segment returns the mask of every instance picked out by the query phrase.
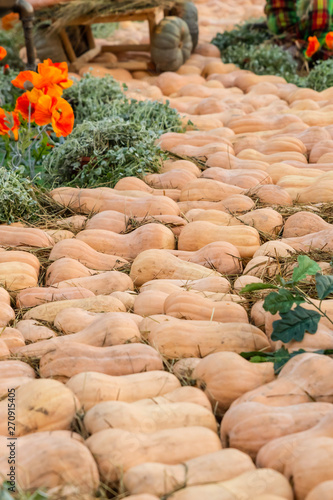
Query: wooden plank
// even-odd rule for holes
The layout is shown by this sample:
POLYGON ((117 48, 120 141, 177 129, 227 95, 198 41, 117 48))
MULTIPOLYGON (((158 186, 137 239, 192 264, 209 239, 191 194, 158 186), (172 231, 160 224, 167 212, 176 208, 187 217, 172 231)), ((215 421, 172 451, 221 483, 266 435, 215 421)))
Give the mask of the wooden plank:
POLYGON ((101 52, 110 52, 114 53, 125 52, 150 52, 150 45, 148 44, 137 44, 133 45, 103 45, 101 48, 101 52))
POLYGON ((59 32, 59 35, 63 44, 66 53, 69 61, 72 63, 77 59, 76 56, 75 52, 72 46, 71 42, 65 29, 64 29, 59 32))
POLYGON ((96 47, 95 41, 94 38, 91 27, 87 25, 85 28, 85 36, 86 36, 89 48, 90 49, 92 49, 96 47))
POLYGON ((82 66, 86 64, 92 59, 96 57, 100 54, 101 50, 101 48, 100 47, 96 47, 94 48, 89 50, 79 57, 74 61, 72 63, 70 67, 71 71, 77 72, 82 66))
POLYGON ((122 13, 97 16, 94 17, 90 16, 82 16, 70 22, 69 25, 88 25, 102 23, 108 23, 126 21, 143 21, 149 18, 161 19, 164 15, 164 11, 162 7, 154 7, 156 8, 144 9, 137 11, 131 11, 122 13))

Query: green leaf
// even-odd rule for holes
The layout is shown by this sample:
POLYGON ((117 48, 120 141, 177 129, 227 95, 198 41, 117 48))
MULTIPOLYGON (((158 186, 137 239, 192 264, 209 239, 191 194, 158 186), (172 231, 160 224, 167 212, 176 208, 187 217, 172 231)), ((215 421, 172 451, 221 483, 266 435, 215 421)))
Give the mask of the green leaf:
POLYGON ((331 275, 322 275, 318 273, 316 275, 316 288, 319 299, 322 300, 324 299, 333 292, 333 276, 331 275))
POLYGON ((305 301, 303 297, 297 294, 294 294, 290 291, 286 289, 282 288, 277 292, 272 292, 265 298, 263 306, 264 309, 272 314, 276 314, 278 312, 283 313, 287 313, 291 309, 294 304, 299 304, 305 301))
POLYGON ((274 370, 275 374, 278 374, 286 363, 293 357, 302 353, 306 352, 305 350, 301 349, 297 351, 290 352, 283 346, 278 350, 274 353, 274 370))
POLYGON ((284 344, 294 340, 299 342, 302 341, 306 332, 312 334, 316 333, 319 321, 322 316, 319 312, 305 309, 298 305, 297 305, 295 309, 291 310, 286 313, 280 313, 281 319, 273 322, 273 332, 270 338, 274 341, 282 341, 284 344))
POLYGON ((239 292, 242 293, 248 293, 259 290, 266 289, 277 289, 279 288, 275 285, 262 283, 252 283, 247 285, 239 292))
POLYGON ((314 275, 319 272, 321 271, 321 269, 319 265, 314 261, 307 256, 305 255, 300 255, 297 260, 299 265, 293 271, 292 279, 294 283, 302 280, 304 279, 309 275, 314 275))

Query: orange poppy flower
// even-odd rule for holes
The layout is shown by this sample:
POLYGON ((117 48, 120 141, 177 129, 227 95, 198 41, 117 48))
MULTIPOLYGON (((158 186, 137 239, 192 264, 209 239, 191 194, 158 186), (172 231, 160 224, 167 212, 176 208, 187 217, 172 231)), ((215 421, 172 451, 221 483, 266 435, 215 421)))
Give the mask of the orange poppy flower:
POLYGON ((73 83, 73 81, 68 79, 68 68, 67 63, 54 63, 49 59, 48 59, 38 65, 38 73, 31 71, 23 71, 11 82, 14 86, 24 90, 28 90, 27 87, 26 82, 30 82, 34 88, 41 90, 45 93, 48 93, 51 89, 53 94, 59 97, 63 94, 63 89, 70 87, 73 83))
POLYGON ((1 46, 0 47, 0 61, 6 57, 7 53, 6 49, 1 46))
POLYGON ((6 31, 8 31, 12 29, 19 20, 19 15, 16 13, 12 13, 8 14, 2 18, 2 28, 6 31))
POLYGON ((308 46, 306 51, 305 54, 308 58, 310 58, 318 51, 320 47, 320 43, 317 38, 318 37, 314 36, 308 38, 308 46))
POLYGON ((29 120, 29 105, 30 107, 30 122, 34 121, 35 105, 29 98, 28 96, 28 92, 27 92, 22 95, 18 97, 16 101, 15 112, 20 113, 23 119, 28 120, 29 120))
POLYGON ((63 89, 68 88, 73 85, 73 81, 68 79, 68 66, 66 62, 58 63, 53 63, 51 59, 47 59, 38 65, 38 73, 43 76, 46 80, 50 81, 54 84, 59 85, 63 89))
POLYGON ((7 135, 13 138, 16 142, 18 139, 18 132, 20 124, 18 115, 15 111, 13 112, 8 112, 1 108, 0 109, 0 135, 7 135))
POLYGON ((332 50, 333 48, 333 33, 332 31, 328 33, 327 32, 325 39, 326 44, 329 49, 332 50))
POLYGON ((71 133, 74 125, 74 116, 73 109, 67 101, 63 99, 48 95, 44 95, 37 101, 35 112, 35 121, 37 125, 46 125, 51 122, 53 129, 58 137, 62 136, 65 137, 71 133))
POLYGON ((25 83, 27 82, 31 82, 32 86, 37 88, 41 88, 40 86, 42 82, 42 77, 35 72, 31 71, 23 71, 19 73, 15 79, 11 81, 12 85, 23 90, 26 90, 25 83))

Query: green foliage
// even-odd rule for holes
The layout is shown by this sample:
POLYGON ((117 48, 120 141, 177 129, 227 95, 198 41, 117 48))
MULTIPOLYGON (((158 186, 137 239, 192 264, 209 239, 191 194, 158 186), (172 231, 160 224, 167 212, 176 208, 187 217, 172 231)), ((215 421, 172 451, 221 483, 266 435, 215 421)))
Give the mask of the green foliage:
POLYGON ((21 90, 16 88, 11 84, 11 80, 12 80, 17 76, 18 72, 11 70, 9 70, 8 74, 4 74, 2 68, 0 68, 0 106, 8 111, 14 110, 17 97, 22 94, 21 90))
POLYGON ((16 172, 10 171, 0 166, 0 221, 3 223, 10 223, 19 218, 30 218, 34 216, 38 204, 34 196, 30 181, 22 175, 22 172, 18 170, 16 172))
POLYGON ((164 156, 160 149, 153 144, 157 136, 152 130, 146 129, 144 125, 128 122, 120 117, 115 117, 96 122, 87 121, 82 124, 76 126, 72 133, 63 144, 58 146, 45 158, 44 165, 49 174, 48 181, 56 185, 62 183, 69 183, 80 186, 92 186, 98 184, 113 186, 120 178, 133 175, 140 176, 148 172, 157 172, 160 166, 160 161, 164 156), (89 163, 83 163, 87 157, 89 163))
POLYGON ((325 90, 325 89, 333 86, 333 59, 329 59, 325 61, 318 61, 312 70, 307 78, 307 86, 319 92, 325 90))
POLYGON ((297 260, 299 265, 294 268, 291 280, 286 282, 283 278, 279 277, 280 286, 274 286, 260 283, 248 285, 242 289, 242 293, 250 292, 269 288, 273 288, 277 289, 266 296, 263 306, 264 310, 274 314, 279 313, 281 319, 273 322, 273 331, 271 337, 272 341, 280 341, 287 343, 294 340, 299 342, 303 340, 305 333, 315 334, 321 317, 327 315, 299 288, 298 284, 309 276, 315 275, 316 279, 316 287, 319 299, 323 299, 333 292, 333 276, 324 276, 319 273, 320 267, 318 264, 306 255, 300 255, 297 260), (300 304, 305 302, 312 305, 318 311, 305 309, 300 304))
POLYGON ((7 64, 14 70, 24 70, 24 64, 19 56, 19 51, 24 45, 24 40, 23 31, 20 21, 14 28, 8 31, 2 30, 0 28, 0 46, 4 47, 7 51, 7 55, 0 63, 0 68, 6 64, 7 64))
MULTIPOLYGON (((259 351, 244 352, 240 353, 241 356, 249 361, 254 363, 269 362, 273 362, 275 374, 278 374, 286 363, 292 358, 297 355, 305 353, 306 351, 302 349, 296 351, 290 352, 283 346, 280 349, 272 353, 268 352, 266 353, 259 351)), ((328 349, 326 350, 318 350, 314 352, 318 354, 329 355, 333 355, 333 349, 328 349)))
POLYGON ((253 22, 249 21, 240 25, 236 25, 234 29, 230 31, 226 31, 223 33, 218 33, 212 41, 211 43, 218 47, 223 57, 225 51, 231 46, 241 45, 245 44, 249 46, 255 45, 259 45, 266 41, 271 39, 272 35, 267 28, 263 27, 259 19, 259 22, 253 22))
POLYGON ((68 183, 84 187, 99 184, 112 186, 122 177, 135 175, 141 176, 149 172, 157 172, 165 155, 155 144, 156 139, 164 132, 171 131, 182 132, 181 120, 177 112, 166 104, 149 101, 140 101, 126 98, 117 82, 109 76, 98 78, 88 75, 66 91, 65 97, 72 105, 76 119, 76 126, 73 132, 62 145, 57 146, 45 159, 44 166, 48 174, 46 178, 50 184, 68 183))
POLYGON ((112 36, 119 26, 119 23, 98 23, 100 24, 96 24, 92 25, 92 31, 95 38, 99 38, 106 39, 112 36))
MULTIPOLYGON (((168 131, 180 132, 182 129, 181 120, 176 110, 172 109, 169 105, 160 103, 155 101, 138 101, 134 99, 129 99, 125 97, 120 86, 111 76, 106 76, 102 78, 95 77, 88 74, 76 84, 65 91, 64 97, 69 101, 73 108, 75 117, 75 124, 83 123, 86 119, 92 122, 108 118, 112 119, 116 117, 128 121, 128 126, 137 125, 142 125, 148 130, 152 130, 158 135, 168 131)), ((127 88, 124 84, 123 90, 127 88)))
POLYGON ((267 74, 271 74, 283 76, 287 79, 287 77, 295 74, 297 69, 297 63, 293 58, 289 52, 287 52, 280 47, 266 44, 258 45, 249 45, 245 43, 243 44, 231 45, 225 49, 222 55, 223 62, 228 63, 233 63, 237 65, 242 69, 250 70, 259 75, 267 74))

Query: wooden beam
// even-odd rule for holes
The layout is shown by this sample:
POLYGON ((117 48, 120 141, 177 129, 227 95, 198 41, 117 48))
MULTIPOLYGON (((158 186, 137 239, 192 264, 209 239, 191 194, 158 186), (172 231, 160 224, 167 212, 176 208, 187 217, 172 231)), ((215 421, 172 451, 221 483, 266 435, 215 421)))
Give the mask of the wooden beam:
POLYGON ((59 35, 63 44, 64 48, 65 51, 69 61, 72 63, 77 59, 76 55, 70 40, 66 31, 64 29, 59 32, 59 35))
POLYGON ((96 47, 94 48, 89 50, 72 62, 70 66, 71 71, 77 72, 82 66, 88 63, 92 59, 93 59, 99 55, 101 51, 101 47, 96 47))

